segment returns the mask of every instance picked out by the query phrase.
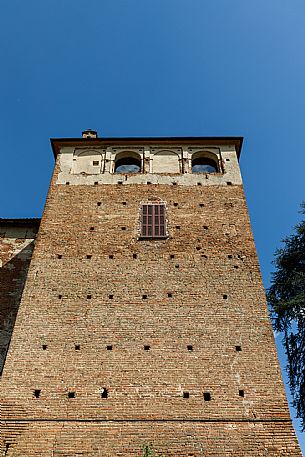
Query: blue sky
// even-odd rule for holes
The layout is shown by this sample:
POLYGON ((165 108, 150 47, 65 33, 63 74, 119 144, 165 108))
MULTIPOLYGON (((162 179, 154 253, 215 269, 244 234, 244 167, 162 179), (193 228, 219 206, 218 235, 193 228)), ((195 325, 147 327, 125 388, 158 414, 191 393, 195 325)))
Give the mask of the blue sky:
MULTIPOLYGON (((305 6, 303 0, 85 0, 2 0, 0 24, 0 55, 2 66, 0 74, 1 178, 0 217, 40 217, 54 163, 49 142, 49 137, 78 137, 84 128, 98 129, 100 136, 245 136, 241 165, 250 214, 265 285, 269 284, 272 255, 281 240, 300 219, 299 206, 304 197, 305 152, 304 147, 305 63, 305 6)), ((298 434, 305 450, 305 437, 298 434)))

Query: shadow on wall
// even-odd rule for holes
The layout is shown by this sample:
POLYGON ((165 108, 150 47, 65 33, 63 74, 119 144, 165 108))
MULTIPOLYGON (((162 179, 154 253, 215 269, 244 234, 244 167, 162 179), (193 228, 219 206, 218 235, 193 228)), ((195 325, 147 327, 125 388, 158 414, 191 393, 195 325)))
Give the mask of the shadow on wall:
MULTIPOLYGON (((34 240, 27 240, 30 242, 6 262, 4 262, 0 269, 0 377, 2 374, 6 357, 13 331, 18 311, 31 258, 34 245, 34 240)), ((6 233, 5 238, 9 238, 6 233)))

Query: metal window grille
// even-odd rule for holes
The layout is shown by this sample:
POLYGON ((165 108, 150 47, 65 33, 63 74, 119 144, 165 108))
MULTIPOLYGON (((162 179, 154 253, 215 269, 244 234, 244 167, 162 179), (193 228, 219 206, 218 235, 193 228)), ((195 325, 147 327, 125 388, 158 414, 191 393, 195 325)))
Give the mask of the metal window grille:
POLYGON ((165 203, 149 203, 142 205, 141 214, 141 238, 166 238, 166 224, 165 203))

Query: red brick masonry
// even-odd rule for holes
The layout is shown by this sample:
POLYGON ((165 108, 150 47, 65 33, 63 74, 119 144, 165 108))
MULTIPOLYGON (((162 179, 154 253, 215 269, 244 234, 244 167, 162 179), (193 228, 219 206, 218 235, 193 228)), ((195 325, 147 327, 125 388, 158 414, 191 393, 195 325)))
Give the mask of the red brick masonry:
POLYGON ((243 190, 241 186, 117 185, 79 186, 56 185, 56 169, 45 208, 1 381, 2 455, 18 457, 98 457, 140 456, 143 444, 151 443, 157 452, 172 456, 204 457, 251 456, 301 456, 289 415, 243 190), (150 198, 165 201, 169 235, 167 240, 138 240, 140 204, 150 198), (204 398, 204 394, 210 394, 210 400, 204 398))

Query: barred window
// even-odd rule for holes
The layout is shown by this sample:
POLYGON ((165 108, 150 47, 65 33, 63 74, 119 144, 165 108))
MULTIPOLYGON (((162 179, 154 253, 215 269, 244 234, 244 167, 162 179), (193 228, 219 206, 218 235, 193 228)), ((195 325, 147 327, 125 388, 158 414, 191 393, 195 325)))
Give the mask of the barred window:
POLYGON ((152 203, 143 204, 141 210, 141 215, 140 228, 141 238, 167 238, 166 229, 166 219, 165 204, 162 202, 154 202, 152 203))

